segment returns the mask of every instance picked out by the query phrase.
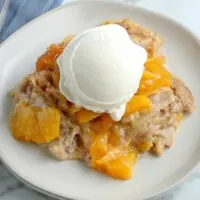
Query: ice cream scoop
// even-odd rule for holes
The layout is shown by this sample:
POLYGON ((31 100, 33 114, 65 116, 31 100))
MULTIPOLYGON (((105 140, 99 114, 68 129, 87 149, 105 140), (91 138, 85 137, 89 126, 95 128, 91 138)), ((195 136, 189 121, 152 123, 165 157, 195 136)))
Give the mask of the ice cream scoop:
POLYGON ((146 50, 132 41, 124 28, 119 25, 110 24, 112 25, 106 25, 93 28, 83 32, 72 39, 58 59, 57 61, 60 69, 60 80, 59 84, 60 92, 70 101, 77 105, 98 113, 109 113, 112 118, 117 121, 121 119, 125 111, 126 105, 130 98, 137 92, 142 75, 143 74, 144 64, 147 58, 147 54, 146 50))

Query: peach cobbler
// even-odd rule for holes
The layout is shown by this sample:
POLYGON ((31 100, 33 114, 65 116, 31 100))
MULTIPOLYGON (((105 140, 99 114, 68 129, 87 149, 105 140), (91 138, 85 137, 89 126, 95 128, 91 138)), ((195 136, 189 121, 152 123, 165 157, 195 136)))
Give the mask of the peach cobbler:
MULTIPOLYGON (((78 37, 71 35, 66 37, 61 43, 50 45, 45 53, 38 58, 35 71, 23 79, 21 83, 10 92, 16 101, 15 107, 10 117, 10 127, 12 134, 18 141, 33 142, 46 149, 59 160, 68 160, 73 159, 85 161, 89 166, 98 171, 118 179, 130 179, 132 175, 132 169, 140 155, 146 152, 150 152, 156 155, 161 155, 165 149, 172 146, 178 125, 182 118, 184 113, 192 112, 194 107, 194 100, 190 91, 182 81, 168 71, 165 67, 165 57, 159 52, 163 42, 159 35, 128 20, 120 21, 107 21, 103 23, 103 27, 116 24, 124 29, 126 33, 122 32, 114 33, 115 28, 108 30, 109 34, 106 50, 100 40, 95 40, 95 44, 89 42, 91 33, 95 37, 106 38, 104 29, 100 35, 97 30, 87 31, 78 37), (96 73, 93 63, 110 63, 113 72, 104 72, 100 71, 101 75, 96 73), (97 106, 91 99, 90 93, 95 93, 95 97, 103 106, 97 106), (73 63, 73 74, 70 69, 64 70, 73 63), (117 107, 109 103, 119 97, 116 101, 117 107), (75 76, 81 77, 74 84, 75 76), (124 62, 126 66, 122 67, 124 71, 119 71, 124 62), (65 67, 60 67, 60 63, 64 63, 65 67), (109 45, 113 48, 112 53, 109 49, 109 45), (104 105, 102 101, 110 102, 104 105), (107 86, 98 87, 105 83, 107 86), (71 51, 76 48, 76 53, 71 51), (60 58, 65 53, 66 57, 60 58), (60 75, 65 74, 65 79, 60 75), (72 86, 77 88, 72 91, 72 86), (89 100, 86 101, 86 93, 89 100), (87 87, 84 85, 88 80, 87 87), (80 56, 76 60, 75 56, 80 56), (131 77, 136 80, 131 81, 131 77), (86 91, 83 95, 81 91, 86 91), (109 59, 105 58, 108 54, 109 59), (77 92, 80 88, 81 92, 77 92), (111 84, 116 81, 114 85, 111 84)), ((110 70, 102 68, 102 64, 97 70, 110 70)))

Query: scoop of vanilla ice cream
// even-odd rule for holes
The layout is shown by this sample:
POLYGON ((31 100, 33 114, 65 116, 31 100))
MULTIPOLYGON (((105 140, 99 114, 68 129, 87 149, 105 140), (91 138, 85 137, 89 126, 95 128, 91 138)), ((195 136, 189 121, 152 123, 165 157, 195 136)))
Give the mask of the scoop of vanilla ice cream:
POLYGON ((101 26, 85 31, 72 39, 58 59, 58 63, 60 70, 60 78, 59 87, 62 94, 70 101, 77 105, 98 113, 109 113, 112 118, 117 121, 121 119, 125 111, 126 105, 130 98, 137 92, 142 75, 143 74, 144 64, 147 58, 147 53, 145 49, 132 42, 128 34, 124 28, 118 25, 111 25, 101 26))

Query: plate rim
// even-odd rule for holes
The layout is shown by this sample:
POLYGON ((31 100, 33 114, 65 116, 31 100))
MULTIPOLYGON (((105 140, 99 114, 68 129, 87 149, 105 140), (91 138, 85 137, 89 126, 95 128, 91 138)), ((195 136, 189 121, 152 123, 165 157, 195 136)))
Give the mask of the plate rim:
MULTIPOLYGON (((1 161, 9 172, 14 176, 20 181, 24 184, 31 189, 41 193, 50 197, 51 197, 62 200, 88 200, 84 198, 76 198, 76 199, 72 197, 65 197, 43 189, 33 184, 26 180, 21 177, 10 168, 5 162, 1 160, 1 161)), ((182 183, 191 176, 191 174, 197 167, 198 166, 194 166, 194 168, 190 171, 181 179, 174 185, 170 188, 165 190, 162 190, 162 192, 156 194, 148 197, 146 197, 142 199, 137 199, 140 200, 154 200, 151 198, 156 198, 156 199, 163 196, 163 195, 167 194, 170 190, 178 188, 180 185, 182 183)))
MULTIPOLYGON (((0 44, 0 53, 4 46, 5 46, 17 35, 24 30, 28 28, 33 24, 50 15, 60 10, 64 10, 66 8, 71 6, 85 4, 90 3, 97 4, 101 3, 102 4, 118 5, 126 7, 131 7, 140 11, 145 12, 151 15, 156 16, 167 21, 183 30, 195 40, 199 47, 200 49, 200 37, 199 37, 188 27, 177 21, 169 16, 163 14, 159 12, 156 12, 135 4, 128 2, 114 2, 110 0, 89 0, 81 1, 75 0, 75 1, 64 4, 52 10, 45 13, 34 19, 30 22, 24 25, 12 34, 4 41, 0 44)), ((9 165, 9 160, 5 157, 3 152, 0 147, 0 159, 1 161, 4 165, 15 177, 24 183, 29 187, 33 189, 49 196, 61 199, 70 200, 68 199, 81 200, 89 200, 87 199, 78 197, 74 195, 70 195, 64 196, 58 193, 53 192, 53 190, 51 193, 50 189, 44 189, 40 186, 37 186, 36 183, 32 183, 30 182, 32 181, 28 180, 28 177, 24 177, 23 174, 16 172, 14 167, 9 165)), ((148 195, 143 198, 143 200, 145 200, 150 199, 155 197, 157 198, 168 192, 170 190, 179 186, 183 181, 187 179, 200 163, 199 159, 190 170, 178 180, 158 192, 154 193, 149 196, 148 195)))

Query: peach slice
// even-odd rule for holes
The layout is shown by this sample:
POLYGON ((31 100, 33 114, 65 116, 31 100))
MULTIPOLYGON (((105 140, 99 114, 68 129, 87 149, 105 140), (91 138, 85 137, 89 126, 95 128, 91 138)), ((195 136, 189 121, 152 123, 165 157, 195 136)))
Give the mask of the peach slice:
POLYGON ((156 74, 160 76, 163 81, 162 86, 163 87, 170 87, 171 83, 172 76, 170 72, 169 73, 165 67, 164 68, 165 61, 163 57, 157 57, 155 58, 149 59, 145 64, 145 69, 148 71, 154 73, 152 74, 156 74))
POLYGON ((97 160, 104 156, 108 151, 111 147, 108 143, 108 138, 109 134, 108 132, 102 133, 100 132, 94 136, 90 149, 89 154, 90 152, 91 158, 91 166, 94 168, 98 168, 98 164, 97 166, 96 161, 97 160))
POLYGON ((127 103, 126 108, 125 114, 124 115, 125 117, 137 111, 140 111, 150 109, 152 106, 152 104, 148 97, 147 97, 143 95, 137 95, 133 96, 131 100, 127 103))
POLYGON ((84 124, 89 122, 101 115, 100 113, 96 113, 89 110, 83 108, 83 109, 75 113, 74 117, 75 121, 79 123, 80 124, 84 124))
POLYGON ((137 92, 137 94, 148 96, 157 92, 163 85, 163 80, 159 74, 155 74, 151 72, 144 70, 142 78, 140 82, 140 84, 139 88, 137 92))
POLYGON ((38 144, 45 143, 49 142, 59 137, 60 133, 60 114, 58 110, 54 108, 48 107, 50 108, 40 108, 32 106, 29 105, 23 102, 20 102, 15 108, 11 116, 10 127, 11 127, 11 131, 14 137, 18 140, 28 142, 34 142, 38 144))
POLYGON ((100 171, 103 170, 104 172, 105 173, 115 178, 120 179, 126 180, 131 178, 132 176, 133 163, 134 164, 135 164, 137 159, 138 153, 130 147, 126 146, 119 146, 117 147, 112 149, 104 156, 100 159, 95 162, 98 164, 98 170, 100 167, 100 171))

